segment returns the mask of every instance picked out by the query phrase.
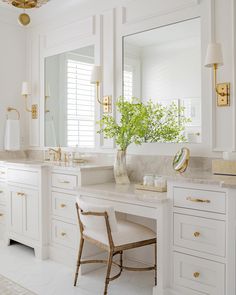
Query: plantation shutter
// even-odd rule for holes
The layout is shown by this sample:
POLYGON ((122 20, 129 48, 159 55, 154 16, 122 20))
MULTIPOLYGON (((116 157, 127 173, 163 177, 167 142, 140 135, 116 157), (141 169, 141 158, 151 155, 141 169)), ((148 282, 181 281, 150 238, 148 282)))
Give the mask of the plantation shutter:
POLYGON ((90 83, 90 79, 93 65, 93 63, 81 61, 77 59, 68 59, 67 62, 67 142, 68 146, 77 146, 83 148, 93 148, 95 145, 95 87, 90 83))
POLYGON ((124 71, 124 82, 123 80, 124 86, 123 84, 124 90, 124 97, 125 99, 130 101, 132 99, 133 95, 133 70, 131 66, 126 65, 124 71))

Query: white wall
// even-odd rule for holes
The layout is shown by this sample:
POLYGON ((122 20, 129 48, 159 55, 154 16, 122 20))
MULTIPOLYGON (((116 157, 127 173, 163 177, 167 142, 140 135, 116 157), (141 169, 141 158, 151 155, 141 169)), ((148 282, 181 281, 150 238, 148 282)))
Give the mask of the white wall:
MULTIPOLYGON (((0 149, 3 149, 3 142, 5 128, 6 114, 6 110, 9 106, 19 109, 21 116, 21 138, 22 148, 28 147, 28 129, 26 119, 27 114, 24 110, 24 101, 21 95, 21 84, 26 78, 26 37, 25 30, 18 25, 17 20, 17 14, 9 11, 1 7, 0 12, 0 82, 0 116, 1 120, 0 129, 0 149)), ((9 117, 16 118, 16 116, 13 112, 9 117)))
MULTIPOLYGON (((68 50, 73 50, 77 46, 92 42, 96 45, 96 62, 104 65, 104 75, 103 94, 111 94, 115 97, 121 96, 122 48, 121 36, 171 23, 202 14, 202 43, 201 47, 202 53, 202 66, 204 62, 204 57, 208 42, 214 39, 214 32, 218 41, 223 43, 224 65, 219 72, 219 80, 234 83, 235 78, 233 65, 235 61, 233 57, 234 49, 234 33, 233 28, 234 18, 234 0, 228 0, 224 1, 218 0, 213 1, 209 0, 149 0, 148 4, 142 0, 106 1, 82 1, 71 1, 71 6, 65 7, 67 13, 55 9, 53 1, 34 13, 37 25, 32 28, 28 39, 28 47, 31 52, 29 62, 30 67, 29 76, 37 88, 33 97, 33 101, 40 101, 43 80, 42 69, 42 57, 68 50), (41 26, 38 25, 40 20, 43 21, 41 26)), ((202 144, 192 144, 190 147, 193 155, 212 156, 221 155, 217 151, 236 149, 236 114, 234 102, 234 88, 231 93, 231 106, 226 108, 217 108, 211 82, 211 71, 202 67, 202 110, 203 140, 202 144)), ((147 154, 172 154, 178 149, 180 145, 166 144, 148 144, 141 147, 131 147, 128 152, 147 154)), ((37 121, 31 122, 30 143, 33 148, 42 147, 42 118, 37 121)), ((97 151, 109 152, 113 146, 111 141, 105 141, 97 135, 97 151)), ((98 119, 101 111, 98 107, 97 117, 98 119)))

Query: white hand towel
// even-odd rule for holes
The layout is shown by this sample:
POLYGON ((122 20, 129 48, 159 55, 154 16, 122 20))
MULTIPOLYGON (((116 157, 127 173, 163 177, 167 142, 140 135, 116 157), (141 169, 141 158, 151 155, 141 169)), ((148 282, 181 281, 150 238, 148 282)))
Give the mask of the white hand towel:
POLYGON ((10 151, 15 151, 20 150, 20 121, 18 120, 7 119, 6 123, 5 136, 5 150, 10 151))

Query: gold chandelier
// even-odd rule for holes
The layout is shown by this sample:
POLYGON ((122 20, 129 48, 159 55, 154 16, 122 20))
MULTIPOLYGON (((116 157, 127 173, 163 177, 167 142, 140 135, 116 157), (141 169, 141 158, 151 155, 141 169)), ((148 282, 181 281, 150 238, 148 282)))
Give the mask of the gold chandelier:
MULTIPOLYGON (((1 1, 6 2, 14 7, 26 10, 27 9, 38 8, 45 4, 51 0, 3 0, 1 1)), ((26 13, 25 12, 20 14, 18 19, 20 24, 24 26, 27 26, 30 22, 30 16, 26 13)))

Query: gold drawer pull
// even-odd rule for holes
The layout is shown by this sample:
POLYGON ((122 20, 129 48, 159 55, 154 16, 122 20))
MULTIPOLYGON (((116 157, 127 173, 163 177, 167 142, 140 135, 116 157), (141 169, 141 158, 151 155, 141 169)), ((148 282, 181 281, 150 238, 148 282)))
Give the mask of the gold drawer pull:
POLYGON ((66 204, 61 204, 60 206, 61 208, 65 208, 66 206, 66 204))
POLYGON ((3 194, 5 192, 1 190, 0 189, 0 194, 3 194))
POLYGON ((70 182, 70 181, 63 180, 65 181, 61 180, 60 183, 67 184, 71 183, 70 182))
POLYGON ((211 201, 207 199, 201 199, 189 197, 188 197, 185 199, 192 202, 203 203, 210 203, 211 201))
POLYGON ((0 213, 0 217, 3 217, 5 215, 2 213, 0 213))
POLYGON ((63 236, 66 236, 66 234, 67 233, 63 232, 62 231, 61 236, 65 237, 63 236))
POLYGON ((5 175, 5 172, 3 171, 0 172, 2 173, 0 174, 5 175))
POLYGON ((193 272, 193 277, 195 278, 199 278, 200 274, 199 272, 195 272, 194 274, 193 272))
POLYGON ((17 196, 25 196, 25 193, 19 192, 17 192, 17 196))
POLYGON ((199 237, 200 236, 200 232, 194 232, 193 236, 194 234, 194 237, 199 237))

